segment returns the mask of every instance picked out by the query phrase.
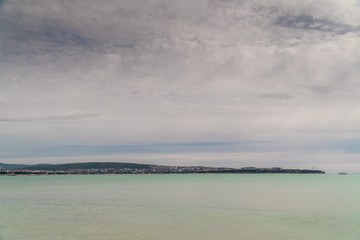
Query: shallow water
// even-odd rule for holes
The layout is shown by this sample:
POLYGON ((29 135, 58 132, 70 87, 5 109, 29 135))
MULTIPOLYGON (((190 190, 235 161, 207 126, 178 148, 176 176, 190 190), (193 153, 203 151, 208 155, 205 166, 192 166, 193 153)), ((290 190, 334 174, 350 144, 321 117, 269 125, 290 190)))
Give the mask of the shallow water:
POLYGON ((59 240, 76 239, 80 240, 119 239, 170 240, 185 239, 189 240, 236 239, 254 240, 317 239, 335 240, 360 239, 360 175, 285 175, 195 174, 190 175, 103 175, 81 176, 0 176, 0 240, 7 240, 59 240))

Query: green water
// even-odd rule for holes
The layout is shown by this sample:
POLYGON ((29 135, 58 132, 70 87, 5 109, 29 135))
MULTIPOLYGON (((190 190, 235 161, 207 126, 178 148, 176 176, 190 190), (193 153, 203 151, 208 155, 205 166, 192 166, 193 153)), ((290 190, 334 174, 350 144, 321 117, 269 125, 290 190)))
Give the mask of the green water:
POLYGON ((0 240, 71 240, 126 240, 203 240, 222 239, 267 240, 287 240, 291 239, 308 240, 316 239, 333 240, 360 239, 360 175, 237 175, 196 174, 192 175, 110 175, 78 176, 0 176, 0 240))

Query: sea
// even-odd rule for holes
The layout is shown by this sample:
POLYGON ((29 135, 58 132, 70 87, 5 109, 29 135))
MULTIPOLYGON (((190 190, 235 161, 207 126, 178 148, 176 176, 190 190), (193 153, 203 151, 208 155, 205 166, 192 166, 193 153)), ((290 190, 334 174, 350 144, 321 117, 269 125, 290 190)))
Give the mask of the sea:
POLYGON ((6 240, 293 240, 360 240, 360 175, 264 174, 157 174, 152 175, 77 175, 55 176, 0 176, 0 240, 6 240))

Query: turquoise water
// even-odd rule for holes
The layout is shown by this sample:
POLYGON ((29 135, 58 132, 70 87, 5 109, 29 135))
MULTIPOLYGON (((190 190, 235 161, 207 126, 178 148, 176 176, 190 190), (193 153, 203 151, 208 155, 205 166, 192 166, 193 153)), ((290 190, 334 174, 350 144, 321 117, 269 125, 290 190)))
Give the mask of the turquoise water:
POLYGON ((134 240, 138 239, 151 240, 200 240, 204 239, 284 240, 292 239, 307 240, 317 239, 335 240, 360 239, 360 175, 276 175, 195 174, 191 175, 103 175, 81 176, 0 176, 0 240, 46 240, 101 240, 134 240))

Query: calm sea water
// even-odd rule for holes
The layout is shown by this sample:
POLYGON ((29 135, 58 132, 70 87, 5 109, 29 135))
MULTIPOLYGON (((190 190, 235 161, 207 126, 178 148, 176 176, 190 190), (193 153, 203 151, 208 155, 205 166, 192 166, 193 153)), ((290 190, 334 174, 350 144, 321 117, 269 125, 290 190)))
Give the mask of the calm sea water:
POLYGON ((287 240, 291 239, 310 240, 360 239, 360 175, 237 175, 196 174, 192 175, 110 175, 78 176, 0 176, 0 240, 71 240, 134 240, 138 239, 151 240, 233 240, 287 240))

